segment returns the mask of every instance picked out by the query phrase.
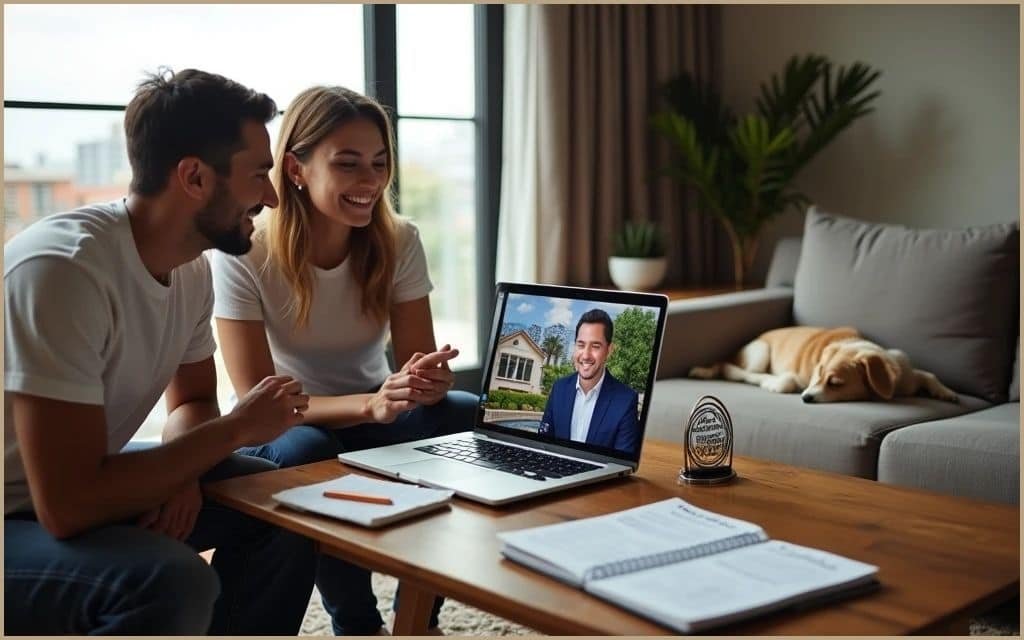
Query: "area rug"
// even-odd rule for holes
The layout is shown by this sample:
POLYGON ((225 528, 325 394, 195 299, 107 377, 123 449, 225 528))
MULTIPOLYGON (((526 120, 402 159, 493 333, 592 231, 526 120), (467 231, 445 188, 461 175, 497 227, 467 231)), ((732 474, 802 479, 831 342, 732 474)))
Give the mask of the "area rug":
MULTIPOLYGON (((540 635, 535 631, 500 618, 448 598, 439 616, 441 630, 447 635, 468 636, 497 636, 540 635)), ((970 635, 1019 635, 1019 600, 1002 606, 987 614, 971 621, 970 635)), ((332 632, 330 621, 322 606, 319 593, 315 589, 299 635, 316 636, 330 636, 332 632)), ((375 573, 372 580, 380 612, 389 628, 393 620, 392 605, 397 582, 394 578, 375 573)))
MULTIPOLYGON (((537 632, 448 598, 439 615, 439 626, 446 635, 473 636, 498 636, 539 635, 537 632)), ((319 593, 314 589, 308 609, 299 635, 333 635, 329 617, 323 609, 319 593)), ((397 584, 397 580, 389 576, 374 573, 372 577, 373 588, 378 600, 378 608, 389 629, 393 621, 392 605, 397 584)))

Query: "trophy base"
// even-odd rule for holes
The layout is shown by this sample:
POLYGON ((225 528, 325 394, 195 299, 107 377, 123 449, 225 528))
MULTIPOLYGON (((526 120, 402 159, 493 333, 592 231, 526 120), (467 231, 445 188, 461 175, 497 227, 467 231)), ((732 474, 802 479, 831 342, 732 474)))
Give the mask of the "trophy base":
POLYGON ((737 477, 735 470, 731 466, 717 469, 701 469, 689 471, 681 469, 678 476, 678 482, 682 484, 705 485, 712 485, 725 483, 730 481, 737 477))

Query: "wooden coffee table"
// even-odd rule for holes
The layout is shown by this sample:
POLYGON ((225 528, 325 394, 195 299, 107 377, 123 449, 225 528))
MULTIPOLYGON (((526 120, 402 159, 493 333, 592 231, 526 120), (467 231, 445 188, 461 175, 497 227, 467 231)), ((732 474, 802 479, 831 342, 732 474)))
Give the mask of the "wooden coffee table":
POLYGON ((858 635, 925 633, 967 633, 969 618, 1019 594, 1019 509, 901 488, 860 479, 741 457, 734 463, 740 477, 731 484, 713 487, 681 486, 675 482, 681 458, 679 445, 646 440, 638 475, 496 508, 456 499, 450 509, 374 530, 283 508, 269 497, 279 490, 361 471, 331 461, 226 480, 205 487, 207 495, 231 507, 316 540, 321 550, 398 578, 403 592, 394 633, 414 636, 426 630, 433 594, 441 594, 545 633, 560 635, 665 635, 670 630, 502 558, 497 532, 603 514, 676 496, 698 506, 761 525, 770 537, 826 550, 879 566, 880 589, 872 594, 817 608, 779 612, 719 629, 722 633, 778 635, 829 634, 858 635))

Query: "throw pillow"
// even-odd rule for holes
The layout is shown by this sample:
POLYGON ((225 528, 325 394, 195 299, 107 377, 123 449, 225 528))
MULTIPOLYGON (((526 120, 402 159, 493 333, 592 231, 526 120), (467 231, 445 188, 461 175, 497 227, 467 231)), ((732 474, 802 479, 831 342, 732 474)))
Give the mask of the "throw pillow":
POLYGON ((905 350, 915 367, 933 372, 944 383, 956 391, 1000 403, 1007 400, 1019 295, 1019 231, 1016 222, 955 230, 912 229, 897 225, 870 223, 819 211, 813 206, 807 213, 801 254, 794 285, 794 318, 798 324, 817 326, 855 326, 867 338, 885 347, 905 350))

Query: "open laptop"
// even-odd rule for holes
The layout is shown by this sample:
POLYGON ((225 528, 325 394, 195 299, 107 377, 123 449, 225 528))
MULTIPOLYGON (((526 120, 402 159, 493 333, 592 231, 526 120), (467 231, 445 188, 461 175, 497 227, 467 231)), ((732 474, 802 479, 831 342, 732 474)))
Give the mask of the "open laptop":
POLYGON ((665 325, 667 298, 662 295, 531 284, 498 283, 488 357, 484 368, 478 413, 471 431, 338 455, 340 462, 409 482, 452 490, 464 498, 497 505, 636 472, 638 466, 665 325))

